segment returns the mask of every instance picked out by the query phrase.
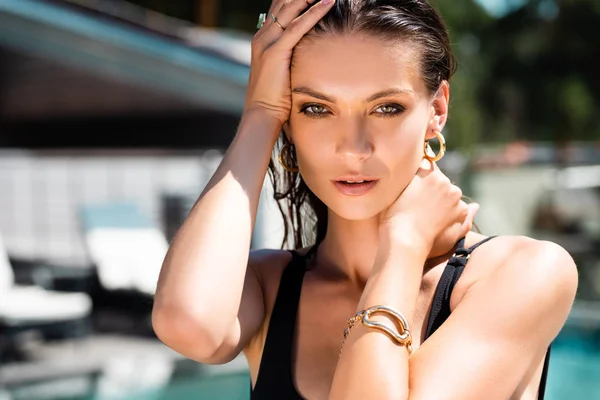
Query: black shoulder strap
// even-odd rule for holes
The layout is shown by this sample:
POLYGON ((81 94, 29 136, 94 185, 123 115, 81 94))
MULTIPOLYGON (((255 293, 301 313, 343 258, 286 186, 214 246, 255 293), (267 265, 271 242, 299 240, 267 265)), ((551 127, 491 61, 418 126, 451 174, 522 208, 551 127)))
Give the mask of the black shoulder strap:
MULTIPOLYGON (((432 335, 450 315, 450 296, 455 285, 464 270, 470 255, 476 248, 495 237, 491 236, 479 242, 467 249, 464 246, 464 238, 460 240, 457 244, 455 253, 448 262, 446 267, 436 289, 428 323, 425 339, 432 335)), ((538 400, 544 399, 551 353, 551 346, 549 346, 545 356, 544 364, 538 394, 538 400)))
POLYGON ((547 382, 548 371, 549 367, 551 350, 551 345, 550 345, 547 350, 545 357, 543 369, 539 388, 538 392, 538 396, 537 400, 543 400, 545 395, 545 391, 547 382))
POLYGON ((469 248, 465 248, 465 238, 460 239, 457 244, 455 252, 448 262, 444 270, 436 289, 428 321, 425 339, 432 335, 450 315, 450 299, 453 289, 465 268, 471 253, 478 247, 484 243, 494 238, 496 236, 491 236, 477 243, 469 248))
POLYGON ((254 392, 275 393, 292 393, 294 389, 291 372, 292 364, 292 356, 298 307, 301 293, 302 283, 306 267, 305 262, 306 256, 301 256, 295 251, 291 251, 293 258, 282 273, 277 295, 270 319, 257 379, 254 392))

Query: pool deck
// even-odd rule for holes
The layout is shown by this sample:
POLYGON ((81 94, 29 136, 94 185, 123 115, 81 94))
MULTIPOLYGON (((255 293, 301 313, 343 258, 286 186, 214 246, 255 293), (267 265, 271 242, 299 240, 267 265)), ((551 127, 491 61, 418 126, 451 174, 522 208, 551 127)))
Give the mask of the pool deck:
POLYGON ((189 360, 167 347, 156 339, 114 335, 93 335, 83 339, 62 341, 53 343, 32 342, 25 349, 28 361, 7 363, 0 366, 0 387, 13 387, 92 375, 101 378, 105 383, 113 381, 114 385, 126 385, 132 390, 142 390, 149 386, 159 386, 170 379, 178 363, 185 362, 187 367, 197 369, 198 376, 238 373, 247 371, 247 363, 243 355, 224 365, 214 366, 205 365, 189 360))

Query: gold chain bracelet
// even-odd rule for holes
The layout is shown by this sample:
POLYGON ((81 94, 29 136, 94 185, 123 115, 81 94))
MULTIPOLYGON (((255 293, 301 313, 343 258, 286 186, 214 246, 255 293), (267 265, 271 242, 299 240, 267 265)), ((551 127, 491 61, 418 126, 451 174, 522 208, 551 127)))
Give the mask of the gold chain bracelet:
POLYGON ((339 354, 341 355, 346 340, 351 330, 356 324, 360 322, 367 327, 382 332, 392 339, 396 344, 405 346, 410 354, 412 354, 412 337, 410 333, 408 322, 404 316, 391 308, 386 306, 378 305, 359 312, 354 316, 348 319, 347 326, 344 330, 344 339, 339 354), (387 326, 381 323, 373 321, 369 318, 373 315, 378 313, 381 314, 386 314, 393 317, 398 323, 402 330, 400 333, 394 331, 387 326))

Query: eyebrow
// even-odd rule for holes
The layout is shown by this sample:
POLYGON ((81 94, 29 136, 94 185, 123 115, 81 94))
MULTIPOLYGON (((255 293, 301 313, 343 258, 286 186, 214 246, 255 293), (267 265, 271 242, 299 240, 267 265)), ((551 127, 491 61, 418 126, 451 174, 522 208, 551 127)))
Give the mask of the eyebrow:
MULTIPOLYGON (((365 100, 365 102, 371 102, 383 97, 400 94, 412 94, 413 90, 409 89, 397 88, 391 88, 378 92, 372 95, 365 100)), ((329 97, 317 91, 305 86, 300 86, 302 87, 297 87, 292 90, 293 93, 299 93, 308 95, 312 97, 333 103, 336 102, 335 98, 329 97)))

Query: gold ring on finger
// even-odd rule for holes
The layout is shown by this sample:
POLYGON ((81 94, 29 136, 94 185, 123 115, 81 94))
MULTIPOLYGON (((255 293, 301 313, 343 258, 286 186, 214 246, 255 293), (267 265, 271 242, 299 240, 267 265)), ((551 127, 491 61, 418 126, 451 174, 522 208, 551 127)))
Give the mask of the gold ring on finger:
POLYGON ((273 22, 279 26, 282 30, 283 30, 287 29, 281 25, 278 21, 276 17, 272 14, 271 13, 271 18, 273 22))

